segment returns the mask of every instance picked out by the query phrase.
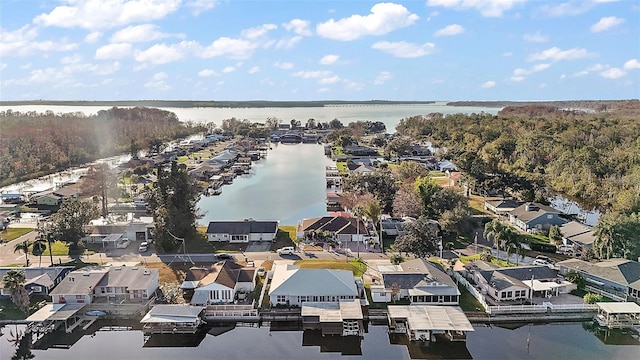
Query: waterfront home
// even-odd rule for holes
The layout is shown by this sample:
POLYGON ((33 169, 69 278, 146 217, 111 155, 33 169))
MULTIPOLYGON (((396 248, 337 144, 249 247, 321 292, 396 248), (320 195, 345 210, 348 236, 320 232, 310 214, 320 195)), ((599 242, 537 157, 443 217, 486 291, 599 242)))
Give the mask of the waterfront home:
POLYGON ((404 234, 404 229, 403 224, 407 221, 414 221, 416 218, 408 217, 402 217, 400 218, 385 218, 381 220, 381 224, 382 230, 386 235, 391 236, 396 236, 404 234))
POLYGON ((496 214, 501 215, 508 216, 508 213, 514 210, 521 205, 525 203, 524 202, 508 199, 504 199, 500 200, 488 200, 484 201, 484 209, 489 210, 496 214))
POLYGON ((326 207, 327 211, 342 211, 344 208, 341 203, 342 202, 342 198, 340 194, 338 193, 327 193, 326 196, 326 207))
POLYGON ((251 241, 275 241, 279 222, 277 221, 258 221, 251 219, 246 219, 239 221, 210 221, 206 232, 209 242, 247 243, 251 241))
POLYGON ((416 259, 396 265, 379 265, 378 269, 382 277, 382 284, 378 285, 377 284, 371 285, 371 293, 373 302, 390 302, 394 300, 408 299, 411 304, 432 305, 458 305, 459 301, 460 293, 455 283, 443 270, 439 265, 424 259, 416 259))
POLYGON ((518 301, 531 299, 533 295, 547 296, 558 295, 561 293, 567 293, 573 289, 570 283, 564 282, 557 278, 557 273, 553 270, 546 266, 520 266, 478 271, 475 279, 482 292, 486 294, 497 302, 506 301, 518 301))
POLYGON ((441 172, 450 171, 458 171, 456 165, 449 161, 442 161, 437 163, 437 167, 441 172))
POLYGON ((353 242, 364 242, 371 239, 375 241, 375 237, 372 237, 366 225, 362 220, 351 217, 335 216, 323 216, 325 217, 307 218, 299 222, 296 233, 298 239, 305 239, 310 233, 318 231, 327 231, 335 242, 347 244, 353 242))
POLYGON ((597 262, 588 262, 577 259, 570 259, 556 263, 559 268, 560 274, 565 275, 571 271, 575 271, 583 276, 586 282, 585 290, 592 292, 597 293, 617 301, 632 301, 640 304, 640 263, 636 261, 624 259, 616 258, 597 262))
POLYGON ((353 156, 378 156, 380 155, 378 151, 376 149, 356 144, 353 144, 343 147, 343 152, 346 154, 353 156))
POLYGON ((450 341, 466 341, 466 333, 475 330, 460 307, 452 306, 409 305, 388 305, 388 312, 389 332, 394 333, 407 334, 410 341, 435 341, 439 338, 450 341))
POLYGON ((2 279, 7 272, 11 270, 21 270, 25 276, 25 282, 24 287, 29 295, 30 296, 37 295, 41 295, 45 296, 49 294, 52 289, 61 282, 64 278, 75 267, 69 266, 56 266, 52 267, 32 267, 24 268, 4 267, 0 268, 0 298, 10 298, 10 292, 5 288, 2 279))
POLYGON ((246 296, 255 289, 254 278, 255 268, 242 266, 232 261, 225 260, 217 263, 210 267, 192 267, 186 274, 185 280, 181 286, 187 297, 192 293, 190 303, 194 305, 227 304, 234 303, 239 300, 245 300, 246 296))
POLYGON ((320 330, 322 335, 359 336, 364 336, 364 329, 362 307, 359 299, 353 299, 349 300, 342 300, 338 302, 304 302, 301 308, 302 324, 303 330, 320 330))
POLYGON ((585 249, 591 249, 592 245, 595 240, 595 233, 594 229, 590 226, 574 221, 570 221, 560 226, 560 231, 562 235, 563 244, 568 245, 575 245, 578 251, 585 249))
POLYGON ((147 269, 143 267, 124 267, 92 266, 70 272, 53 290, 50 294, 54 304, 89 304, 97 301, 111 303, 131 302, 138 303, 143 302, 151 298, 158 287, 159 273, 157 269, 147 269))
POLYGON ((274 266, 272 279, 269 291, 269 298, 272 306, 280 305, 295 306, 300 306, 307 302, 338 302, 342 300, 357 299, 361 298, 361 292, 356 283, 356 279, 351 271, 344 270, 324 269, 300 269, 300 267, 289 264, 283 263, 274 266))
POLYGON ((509 222, 521 230, 534 233, 540 230, 548 230, 553 225, 563 225, 566 221, 559 216, 562 212, 549 206, 544 205, 537 203, 533 203, 529 202, 521 205, 508 213, 509 218, 509 222))
POLYGON ((351 171, 351 173, 356 174, 362 174, 364 175, 373 173, 376 171, 375 167, 370 166, 365 164, 360 164, 360 165, 351 171))
POLYGON ((68 184, 56 190, 45 191, 40 193, 35 194, 30 197, 30 201, 38 205, 55 206, 59 206, 64 200, 76 198, 80 197, 81 191, 80 184, 75 183, 71 184, 68 184))
POLYGON ((152 217, 146 216, 136 217, 131 213, 124 218, 120 218, 112 216, 92 220, 85 227, 86 236, 82 240, 88 243, 102 243, 104 247, 109 246, 115 247, 117 243, 124 239, 131 241, 150 241, 152 238, 151 234, 155 224, 152 217))

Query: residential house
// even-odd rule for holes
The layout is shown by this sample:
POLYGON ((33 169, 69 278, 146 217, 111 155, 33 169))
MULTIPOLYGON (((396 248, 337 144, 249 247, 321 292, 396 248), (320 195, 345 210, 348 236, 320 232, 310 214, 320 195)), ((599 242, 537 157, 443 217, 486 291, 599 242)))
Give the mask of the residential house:
POLYGON ((404 217, 402 218, 388 218, 381 220, 381 224, 382 230, 387 236, 396 236, 404 234, 404 229, 403 224, 407 221, 412 221, 416 219, 408 217, 404 217))
POLYGON ((592 245, 595 240, 595 233, 593 227, 574 221, 570 221, 560 226, 560 231, 562 235, 563 243, 566 245, 576 245, 580 249, 590 249, 592 245))
POLYGON ((376 237, 371 235, 365 223, 360 219, 350 217, 336 216, 326 216, 320 217, 304 219, 297 225, 297 238, 302 239, 307 238, 310 233, 317 231, 326 231, 332 236, 333 240, 339 243, 360 242, 364 242, 370 240, 376 241, 376 237))
POLYGON ((368 147, 355 144, 351 144, 353 145, 348 145, 344 147, 343 148, 343 152, 346 154, 354 156, 380 156, 379 152, 375 149, 368 147))
POLYGON ((378 266, 382 277, 382 284, 378 285, 371 285, 371 294, 374 302, 388 302, 395 300, 408 299, 412 304, 431 305, 458 305, 459 301, 460 293, 456 284, 444 271, 439 265, 424 259, 416 259, 396 265, 392 265, 378 266))
POLYGON ((81 192, 80 184, 74 183, 72 184, 68 184, 56 190, 43 192, 32 196, 31 199, 33 201, 38 205, 59 206, 63 201, 67 199, 78 198, 81 192))
POLYGON ((113 217, 94 219, 84 228, 87 234, 83 240, 88 243, 101 243, 105 246, 110 245, 114 246, 119 241, 123 239, 127 239, 131 241, 150 241, 152 238, 152 232, 155 226, 153 218, 148 216, 134 217, 133 214, 128 214, 126 218, 117 218, 113 217))
POLYGON ((452 162, 448 161, 442 161, 437 163, 437 167, 441 172, 450 171, 458 171, 457 167, 452 162))
POLYGON ((504 199, 500 200, 488 200, 484 201, 484 209, 489 210, 496 214, 508 216, 508 212, 509 213, 524 203, 520 201, 508 199, 504 199))
POLYGON ((221 242, 221 241, 233 243, 247 243, 251 241, 275 241, 278 229, 279 221, 258 221, 251 219, 247 219, 240 221, 210 221, 206 232, 208 237, 208 242, 221 242))
POLYGON ((509 222, 521 230, 533 233, 543 229, 548 230, 553 225, 563 225, 566 221, 559 216, 562 212, 549 206, 544 205, 537 203, 532 203, 528 202, 517 207, 509 213, 509 222))
POLYGON ((158 287, 159 273, 157 269, 148 269, 144 267, 123 267, 92 266, 70 272, 53 290, 50 294, 54 304, 87 304, 102 300, 106 302, 142 302, 151 298, 158 287))
POLYGON ((307 302, 338 302, 342 300, 359 299, 364 295, 364 289, 359 289, 356 283, 356 279, 351 271, 344 270, 324 269, 301 269, 297 266, 289 264, 277 264, 274 268, 269 293, 270 302, 272 306, 278 305, 301 306, 307 302))
POLYGON ((475 277, 481 290, 497 302, 506 301, 520 301, 530 299, 538 292, 537 295, 546 296, 550 294, 557 295, 561 293, 570 291, 569 284, 560 282, 555 271, 546 266, 520 266, 516 267, 501 268, 490 270, 480 270, 475 277), (548 287, 536 289, 533 284, 539 285, 543 283, 548 283, 548 287))
POLYGON ((226 304, 234 303, 238 300, 245 300, 249 293, 254 290, 255 286, 254 281, 255 268, 251 267, 245 267, 232 261, 225 260, 217 263, 210 267, 191 267, 187 273, 185 280, 181 286, 187 296, 191 295, 190 304, 195 305, 226 304))
POLYGON ((365 164, 360 164, 359 166, 351 171, 351 173, 356 174, 360 174, 365 175, 374 173, 376 171, 375 167, 370 166, 365 164))
POLYGON ((25 288, 30 295, 41 295, 45 296, 49 294, 52 289, 61 282, 64 278, 75 267, 69 266, 55 266, 53 267, 36 267, 20 268, 4 267, 0 268, 0 298, 6 298, 10 297, 10 292, 3 287, 2 279, 8 271, 17 269, 23 271, 25 278, 25 288))
POLYGON ((344 209, 341 203, 342 202, 342 198, 340 194, 338 193, 330 193, 332 192, 326 194, 326 203, 327 211, 341 211, 344 209))
POLYGON ((608 297, 617 301, 626 301, 640 303, 640 263, 636 261, 618 258, 595 262, 588 262, 577 259, 570 259, 556 263, 562 275, 566 275, 569 271, 574 271, 582 275, 586 281, 586 290, 608 297))

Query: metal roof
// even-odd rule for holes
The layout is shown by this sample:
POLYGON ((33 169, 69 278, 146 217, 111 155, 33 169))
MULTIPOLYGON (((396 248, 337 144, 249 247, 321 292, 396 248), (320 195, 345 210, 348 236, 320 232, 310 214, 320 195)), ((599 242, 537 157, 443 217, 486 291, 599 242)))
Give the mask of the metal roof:
POLYGON ((448 306, 411 305, 388 305, 388 313, 390 319, 406 319, 411 330, 441 330, 464 331, 473 331, 475 330, 460 307, 448 306))
POLYGON ((36 322, 40 322, 48 320, 66 320, 76 314, 79 310, 83 308, 86 304, 47 304, 26 319, 28 321, 36 322))
POLYGON ((182 323, 189 322, 197 322, 200 314, 205 308, 201 306, 195 306, 171 304, 161 304, 159 305, 155 305, 144 317, 140 322, 143 323, 157 323, 178 322, 182 323))
POLYGON ((318 316, 321 323, 322 322, 342 322, 344 319, 349 320, 363 320, 362 308, 358 299, 354 299, 352 300, 342 300, 339 302, 306 302, 302 304, 301 314, 303 317, 310 316, 318 316))
POLYGON ((597 302, 596 304, 599 308, 605 312, 610 314, 614 313, 635 314, 640 314, 640 305, 633 302, 597 302))

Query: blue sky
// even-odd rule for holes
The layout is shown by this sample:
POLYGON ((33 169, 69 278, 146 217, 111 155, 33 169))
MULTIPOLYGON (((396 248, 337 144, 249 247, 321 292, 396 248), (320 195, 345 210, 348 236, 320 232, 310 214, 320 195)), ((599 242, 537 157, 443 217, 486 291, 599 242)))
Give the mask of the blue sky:
POLYGON ((591 0, 567 1, 498 0, 432 0, 384 2, 356 1, 318 1, 100 0, 0 0, 0 100, 29 100, 36 99, 69 100, 179 99, 186 100, 313 100, 330 99, 353 100, 539 100, 640 98, 640 3, 636 1, 591 0))

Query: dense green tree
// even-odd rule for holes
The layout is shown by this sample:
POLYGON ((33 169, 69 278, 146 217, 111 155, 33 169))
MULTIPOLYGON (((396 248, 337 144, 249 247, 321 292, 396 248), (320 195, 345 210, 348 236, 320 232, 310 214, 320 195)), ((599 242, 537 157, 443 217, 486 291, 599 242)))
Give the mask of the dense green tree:
POLYGON ((382 214, 382 209, 380 203, 377 199, 373 198, 364 204, 363 211, 362 215, 366 217, 367 219, 371 221, 378 234, 379 238, 378 240, 380 245, 382 246, 382 229, 381 225, 380 218, 382 214))
POLYGON ((333 118, 328 124, 329 128, 334 129, 340 129, 344 127, 344 126, 341 121, 336 118, 333 118))
POLYGON ((428 172, 425 167, 420 164, 416 162, 410 161, 402 161, 398 166, 393 168, 393 173, 396 180, 402 183, 408 182, 412 183, 419 177, 424 177, 428 176, 428 172))
POLYGON ((109 212, 108 209, 108 199, 110 194, 117 195, 113 193, 117 184, 117 176, 115 172, 111 170, 105 162, 100 164, 91 166, 87 169, 87 174, 82 179, 82 192, 83 196, 95 196, 101 205, 101 215, 106 218, 109 212))
POLYGON ((422 212, 424 207, 421 199, 413 185, 405 184, 398 190, 392 204, 393 208, 393 214, 396 216, 408 216, 418 218, 422 212))
POLYGON ((640 255, 640 239, 637 234, 640 234, 640 213, 634 213, 629 215, 613 213, 609 213, 602 216, 599 220, 599 222, 595 229, 596 238, 593 244, 592 248, 596 256, 603 260, 608 258, 622 256, 629 259, 637 259, 640 255))
POLYGON ((196 181, 187 172, 186 165, 172 162, 170 170, 166 171, 162 168, 157 169, 157 180, 153 187, 146 196, 150 210, 154 216, 155 226, 154 239, 159 250, 169 252, 178 248, 181 244, 175 237, 188 240, 197 238, 199 235, 196 229, 196 220, 199 216, 196 206, 200 191, 196 181))
POLYGON ((380 201, 384 213, 389 213, 392 211, 393 201, 398 188, 398 187, 389 170, 379 169, 373 173, 363 174, 353 174, 346 178, 343 183, 343 190, 347 192, 354 192, 361 195, 368 193, 372 195, 380 201))
POLYGON ((397 157, 409 154, 411 147, 411 139, 407 137, 400 136, 396 136, 389 142, 387 144, 385 148, 385 154, 389 157, 393 156, 397 157))
POLYGON ((507 226, 505 226, 499 219, 495 219, 485 224, 484 233, 484 237, 487 239, 492 239, 494 245, 498 251, 504 246, 504 242, 510 238, 513 231, 507 226))
POLYGON ((552 225, 549 230, 548 239, 549 237, 550 242, 556 245, 558 245, 562 243, 562 235, 559 226, 555 225, 552 225))
POLYGON ((41 239, 38 239, 34 241, 32 248, 32 254, 39 257, 39 265, 37 266, 42 266, 41 261, 42 255, 45 251, 47 248, 47 244, 45 240, 41 239))
POLYGON ((23 241, 16 244, 15 243, 14 249, 14 253, 20 251, 24 252, 25 258, 25 267, 29 267, 30 262, 28 258, 29 249, 31 244, 27 241, 23 241))
POLYGON ((577 288, 577 290, 582 291, 584 290, 586 283, 586 281, 584 277, 579 273, 575 271, 570 271, 565 275, 565 279, 570 282, 576 284, 577 288))
POLYGON ((89 224, 90 220, 97 218, 100 212, 93 202, 84 200, 74 199, 70 199, 63 202, 57 212, 51 216, 51 230, 54 235, 54 238, 64 242, 68 245, 70 254, 81 254, 83 247, 80 239, 86 236, 85 225, 89 224))
POLYGON ((439 246, 442 240, 438 223, 423 216, 413 221, 404 223, 404 234, 398 236, 394 242, 395 248, 399 251, 409 253, 413 253, 416 257, 423 258, 436 254, 439 246))

